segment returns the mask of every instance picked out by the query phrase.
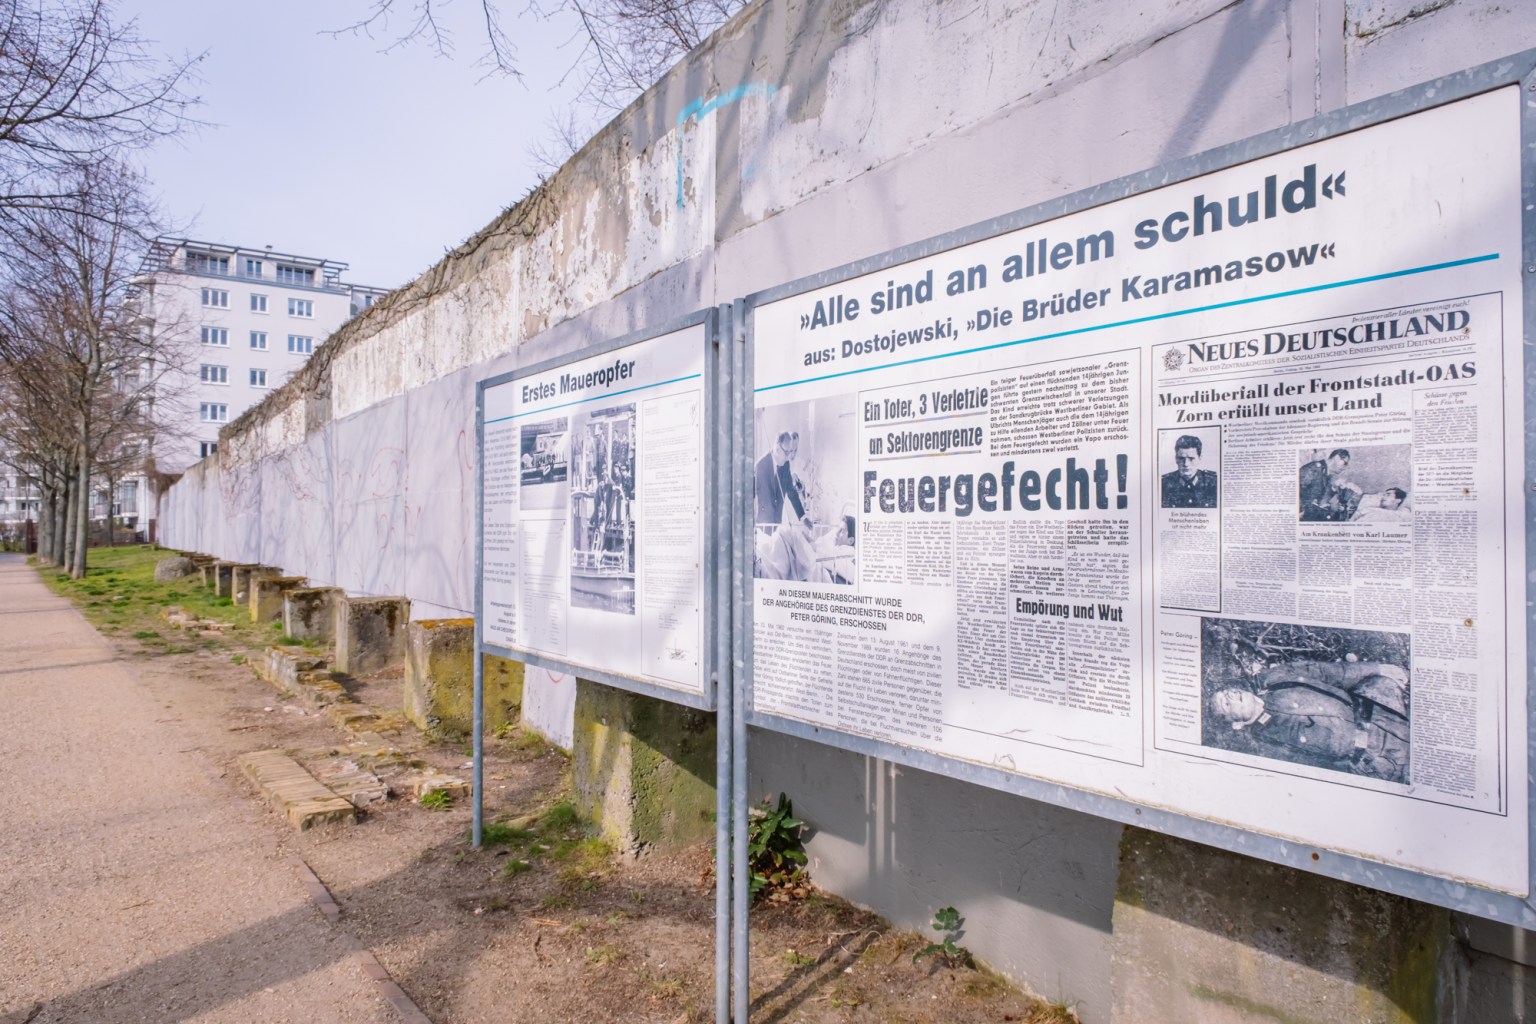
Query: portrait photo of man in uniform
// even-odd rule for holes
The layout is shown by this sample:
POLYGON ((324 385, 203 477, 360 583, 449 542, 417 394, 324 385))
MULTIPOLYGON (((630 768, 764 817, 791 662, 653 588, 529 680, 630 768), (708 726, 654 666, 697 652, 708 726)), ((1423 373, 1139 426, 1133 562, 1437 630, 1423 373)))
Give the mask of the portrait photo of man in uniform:
POLYGON ((1219 506, 1218 473, 1213 469, 1203 468, 1206 444, 1195 432, 1177 435, 1171 446, 1175 468, 1161 476, 1161 507, 1168 509, 1188 508, 1195 509, 1213 509, 1219 506))

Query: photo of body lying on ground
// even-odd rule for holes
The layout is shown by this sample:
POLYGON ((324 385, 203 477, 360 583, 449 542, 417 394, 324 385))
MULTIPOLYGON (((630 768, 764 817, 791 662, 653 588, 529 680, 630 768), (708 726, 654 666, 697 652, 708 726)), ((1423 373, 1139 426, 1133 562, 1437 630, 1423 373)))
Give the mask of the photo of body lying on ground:
POLYGON ((1411 658, 1408 634, 1277 623, 1208 618, 1202 620, 1202 680, 1205 712, 1202 731, 1203 745, 1404 784, 1410 781, 1411 658))

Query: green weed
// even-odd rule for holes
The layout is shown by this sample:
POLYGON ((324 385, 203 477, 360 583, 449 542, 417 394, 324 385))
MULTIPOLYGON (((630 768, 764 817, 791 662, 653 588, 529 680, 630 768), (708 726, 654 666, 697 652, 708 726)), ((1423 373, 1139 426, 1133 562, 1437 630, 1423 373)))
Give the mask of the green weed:
POLYGON ((419 805, 425 809, 433 811, 445 811, 451 809, 454 805, 454 799, 453 794, 445 790, 433 789, 422 794, 418 801, 419 805))
POLYGON ((776 807, 766 800, 750 809, 748 827, 748 860, 751 898, 755 901, 771 891, 786 889, 804 880, 804 866, 807 860, 800 838, 804 823, 793 817, 792 802, 781 792, 776 807))

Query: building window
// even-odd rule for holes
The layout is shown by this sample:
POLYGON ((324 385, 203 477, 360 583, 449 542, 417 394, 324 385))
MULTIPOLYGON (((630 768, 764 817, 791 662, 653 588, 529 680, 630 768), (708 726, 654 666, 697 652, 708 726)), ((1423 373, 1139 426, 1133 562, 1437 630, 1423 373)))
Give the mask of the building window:
POLYGON ((311 300, 292 298, 288 298, 288 312, 290 316, 302 317, 309 318, 313 318, 313 301, 311 300))
POLYGON ((227 276, 229 272, 229 262, 227 257, 221 257, 201 253, 187 252, 186 257, 186 266, 189 272, 222 276, 227 276))
POLYGON ((287 335, 287 345, 289 353, 310 354, 313 350, 313 338, 309 336, 305 336, 287 335))
POLYGON ((204 307, 229 308, 229 292, 225 289, 201 288, 201 302, 204 307))
POLYGON ((314 270, 309 268, 303 268, 278 264, 276 268, 276 278, 279 283, 307 286, 314 286, 314 270))
POLYGON ((262 331, 251 331, 249 339, 249 347, 254 350, 266 350, 268 346, 267 343, 267 333, 262 331))
POLYGON ((228 338, 228 328, 204 326, 201 329, 201 340, 204 345, 227 347, 229 343, 228 338))
POLYGON ((267 295, 262 293, 251 293, 250 298, 250 310, 254 312, 264 313, 268 312, 267 295))
POLYGON ((244 276, 248 277, 257 278, 262 277, 263 267, 263 261, 256 259, 248 258, 244 260, 244 276))
POLYGON ((249 382, 251 386, 261 388, 267 388, 267 370, 252 368, 249 372, 249 382))
POLYGON ((215 364, 202 364, 200 368, 201 379, 204 383, 227 384, 228 372, 227 366, 215 364))
POLYGON ((226 422, 228 417, 227 404, 221 403, 200 403, 199 420, 206 422, 226 422))
POLYGON ((199 443, 199 458, 206 458, 216 453, 218 446, 218 441, 203 441, 199 443))

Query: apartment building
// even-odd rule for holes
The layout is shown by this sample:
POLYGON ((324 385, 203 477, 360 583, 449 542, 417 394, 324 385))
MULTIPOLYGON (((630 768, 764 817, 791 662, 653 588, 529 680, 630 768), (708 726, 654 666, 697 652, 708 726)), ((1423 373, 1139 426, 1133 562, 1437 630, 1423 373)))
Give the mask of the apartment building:
POLYGON ((160 238, 148 254, 141 272, 145 308, 155 332, 173 343, 162 347, 175 353, 157 388, 155 467, 161 472, 179 472, 217 450, 218 430, 288 379, 338 326, 382 296, 386 290, 342 281, 347 263, 258 248, 176 238, 160 238))
MULTIPOLYGON (((157 473, 178 473, 217 451, 218 430, 284 383, 342 323, 371 305, 388 290, 343 281, 345 262, 275 251, 270 246, 250 247, 181 238, 159 237, 145 257, 137 282, 146 328, 155 334, 158 349, 153 418, 157 428, 149 449, 157 473)), ((148 474, 135 474, 115 483, 110 513, 149 538, 158 495, 148 474)), ((104 491, 93 498, 92 519, 105 519, 110 509, 104 491)))

